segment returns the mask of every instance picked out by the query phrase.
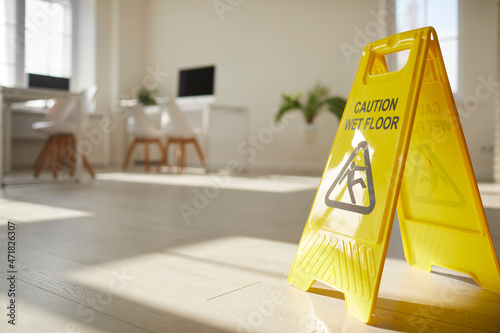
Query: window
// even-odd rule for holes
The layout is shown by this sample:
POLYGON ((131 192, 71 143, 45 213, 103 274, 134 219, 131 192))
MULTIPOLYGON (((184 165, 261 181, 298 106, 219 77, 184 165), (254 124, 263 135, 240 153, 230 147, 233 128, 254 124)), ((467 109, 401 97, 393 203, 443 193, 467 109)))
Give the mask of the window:
POLYGON ((61 77, 71 77, 72 24, 71 5, 69 0, 26 0, 25 27, 25 72, 61 77))
POLYGON ((0 85, 11 86, 26 86, 26 73, 31 73, 62 77, 72 77, 72 0, 0 0, 0 85))
MULTIPOLYGON (((458 0, 396 0, 396 32, 401 32, 427 26, 434 26, 438 35, 439 41, 451 87, 455 94, 458 90, 458 0)), ((398 63, 397 67, 401 69, 401 62, 405 62, 407 58, 401 57, 397 58, 398 63)))
POLYGON ((15 85, 16 77, 16 0, 0 0, 0 39, 3 45, 0 45, 0 85, 9 86, 15 85))

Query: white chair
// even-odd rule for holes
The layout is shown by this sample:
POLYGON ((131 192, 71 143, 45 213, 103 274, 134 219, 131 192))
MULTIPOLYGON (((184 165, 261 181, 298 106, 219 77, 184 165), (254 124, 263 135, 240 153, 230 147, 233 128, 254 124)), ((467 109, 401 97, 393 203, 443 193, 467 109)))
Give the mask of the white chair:
POLYGON ((199 157, 201 163, 205 170, 208 170, 202 150, 195 134, 188 124, 183 115, 172 98, 165 97, 161 98, 157 98, 157 103, 165 107, 162 117, 162 127, 164 135, 166 135, 166 143, 164 149, 163 159, 157 165, 158 172, 163 164, 170 168, 170 164, 168 160, 168 151, 171 144, 178 144, 177 151, 177 163, 178 171, 181 172, 186 166, 186 160, 185 145, 189 143, 193 144, 199 157))
MULTIPOLYGON (((81 93, 77 100, 71 97, 57 99, 52 109, 48 112, 43 121, 37 122, 32 124, 32 129, 50 135, 34 163, 34 176, 38 177, 46 163, 52 168, 54 178, 57 178, 63 162, 65 153, 70 175, 74 176, 76 159, 75 150, 77 146, 76 139, 76 134, 86 126, 88 119, 88 114, 94 111, 95 107, 95 96, 97 91, 97 87, 93 86, 81 93)), ((95 173, 86 155, 82 153, 80 155, 85 168, 94 179, 95 173)))
POLYGON ((130 160, 135 149, 136 144, 140 143, 144 143, 144 166, 146 171, 149 171, 150 162, 149 153, 149 144, 153 143, 157 144, 161 153, 161 157, 160 160, 164 160, 164 152, 162 143, 163 131, 159 128, 155 128, 150 122, 144 111, 143 106, 139 104, 136 100, 124 100, 120 102, 120 106, 126 109, 127 115, 127 133, 131 136, 131 140, 122 168, 123 172, 127 170, 130 160))

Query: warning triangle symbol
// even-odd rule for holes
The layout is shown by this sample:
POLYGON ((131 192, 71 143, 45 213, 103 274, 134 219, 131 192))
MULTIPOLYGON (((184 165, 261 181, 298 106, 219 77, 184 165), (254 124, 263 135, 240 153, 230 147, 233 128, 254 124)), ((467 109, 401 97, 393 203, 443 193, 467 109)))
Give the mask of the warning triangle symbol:
POLYGON ((412 197, 417 201, 438 205, 461 207, 466 204, 464 196, 452 178, 433 153, 426 145, 422 145, 418 148, 418 152, 415 164, 414 174, 412 178, 411 193, 412 197))
POLYGON ((345 163, 332 185, 327 192, 325 198, 325 204, 330 207, 349 211, 365 215, 370 214, 373 210, 375 206, 375 194, 373 184, 373 179, 368 145, 366 141, 361 141, 345 163))

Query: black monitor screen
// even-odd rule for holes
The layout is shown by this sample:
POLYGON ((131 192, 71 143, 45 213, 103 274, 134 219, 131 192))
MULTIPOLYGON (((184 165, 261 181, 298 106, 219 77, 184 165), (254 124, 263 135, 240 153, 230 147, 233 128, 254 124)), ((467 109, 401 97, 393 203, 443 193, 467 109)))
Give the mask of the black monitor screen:
POLYGON ((70 79, 68 78, 56 77, 44 75, 29 73, 28 76, 28 86, 31 88, 45 88, 65 90, 68 91, 69 89, 70 79))
POLYGON ((214 79, 215 69, 214 65, 209 67, 186 69, 180 70, 179 75, 179 85, 178 96, 181 97, 189 96, 210 95, 214 95, 214 79))

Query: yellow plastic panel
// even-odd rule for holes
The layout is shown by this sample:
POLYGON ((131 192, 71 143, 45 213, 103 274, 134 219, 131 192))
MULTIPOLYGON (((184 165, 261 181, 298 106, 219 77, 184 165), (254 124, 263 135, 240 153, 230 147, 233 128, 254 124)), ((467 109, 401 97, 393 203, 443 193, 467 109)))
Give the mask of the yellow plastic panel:
POLYGON ((369 44, 364 50, 360 65, 319 187, 288 279, 291 284, 305 290, 309 289, 315 280, 319 280, 344 292, 348 313, 367 323, 374 307, 398 197, 399 174, 403 171, 403 157, 408 149, 410 129, 414 116, 419 83, 422 79, 424 60, 421 55, 426 53, 428 46, 429 29, 410 32, 369 44), (388 73, 384 55, 404 49, 411 49, 407 64, 402 71, 388 73))
POLYGON ((485 288, 498 291, 500 272, 484 215, 463 136, 447 79, 434 29, 429 27, 395 35, 367 45, 364 51, 344 113, 288 278, 289 283, 307 291, 317 279, 344 292, 347 312, 365 323, 369 321, 376 301, 400 188, 403 182, 399 210, 406 256, 410 264, 427 269, 434 263, 469 273, 485 288), (410 49, 407 63, 403 69, 388 73, 384 55, 410 49), (460 266, 458 253, 466 255, 470 264, 460 266), (484 254, 483 258, 474 267, 472 258, 484 254), (460 246, 466 246, 468 253, 458 252, 460 246), (407 157, 410 161, 408 169, 404 171, 407 157), (412 139, 412 127, 416 134, 412 139))
POLYGON ((433 264, 468 274, 483 288, 500 293, 500 270, 488 227, 457 111, 436 37, 433 38, 427 56, 427 62, 415 119, 409 152, 398 204, 398 212, 406 258, 410 265, 425 270, 430 271, 433 264))

